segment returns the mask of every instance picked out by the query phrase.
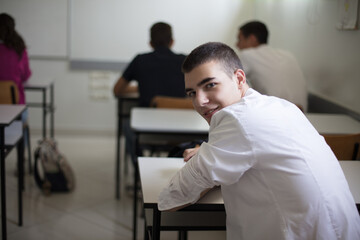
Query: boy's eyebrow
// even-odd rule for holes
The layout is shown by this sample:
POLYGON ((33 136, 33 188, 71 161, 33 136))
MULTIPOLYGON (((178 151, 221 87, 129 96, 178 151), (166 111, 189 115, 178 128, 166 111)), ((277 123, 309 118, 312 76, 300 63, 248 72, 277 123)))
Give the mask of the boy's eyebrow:
MULTIPOLYGON (((206 83, 216 78, 214 77, 210 77, 206 78, 199 82, 197 85, 198 86, 204 85, 206 83)), ((188 92, 194 89, 191 88, 187 88, 186 87, 185 92, 188 92)))

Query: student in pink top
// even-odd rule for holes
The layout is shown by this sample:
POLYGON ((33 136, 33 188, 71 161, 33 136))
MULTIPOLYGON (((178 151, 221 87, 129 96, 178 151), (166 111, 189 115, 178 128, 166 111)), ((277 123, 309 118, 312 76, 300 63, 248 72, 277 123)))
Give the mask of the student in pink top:
MULTIPOLYGON (((15 22, 14 18, 9 15, 5 13, 1 13, 0 16, 0 81, 9 80, 14 81, 17 86, 19 93, 19 104, 25 104, 25 97, 23 83, 27 81, 31 75, 31 71, 29 65, 29 61, 24 40, 17 32, 15 29, 15 22)), ((24 133, 24 145, 30 147, 29 142, 29 132, 28 128, 24 133)), ((28 112, 26 109, 21 116, 23 124, 27 123, 28 116, 28 112)))
POLYGON ((24 40, 17 32, 15 29, 15 22, 14 18, 9 15, 5 13, 1 13, 0 16, 0 81, 5 80, 13 80, 16 84, 18 88, 19 92, 19 104, 25 104, 25 99, 23 83, 27 81, 31 74, 28 57, 24 40))

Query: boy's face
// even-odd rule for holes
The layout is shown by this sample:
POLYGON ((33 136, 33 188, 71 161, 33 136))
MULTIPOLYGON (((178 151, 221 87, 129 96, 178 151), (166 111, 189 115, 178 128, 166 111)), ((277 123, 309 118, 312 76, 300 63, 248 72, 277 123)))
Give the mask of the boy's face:
POLYGON ((248 88, 244 72, 239 69, 235 71, 231 78, 224 70, 221 64, 215 61, 211 61, 206 63, 202 64, 195 68, 190 72, 185 74, 185 86, 187 95, 191 98, 195 109, 198 113, 206 119, 210 125, 211 118, 215 113, 225 107, 240 101, 248 88))

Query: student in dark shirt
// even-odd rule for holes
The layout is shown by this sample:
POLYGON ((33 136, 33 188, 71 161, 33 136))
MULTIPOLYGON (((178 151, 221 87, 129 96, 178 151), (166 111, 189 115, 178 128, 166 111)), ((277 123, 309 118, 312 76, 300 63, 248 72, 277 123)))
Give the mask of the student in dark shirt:
POLYGON ((151 39, 150 44, 154 51, 138 55, 133 59, 117 82, 114 87, 114 95, 118 96, 124 93, 135 91, 139 91, 140 98, 138 103, 142 107, 149 107, 152 98, 157 95, 177 97, 185 97, 184 86, 184 76, 181 70, 181 66, 186 56, 182 54, 176 54, 170 50, 174 42, 172 35, 172 30, 170 24, 159 22, 153 25, 150 30, 151 39), (133 80, 138 82, 138 89, 129 88, 129 82, 133 80))
MULTIPOLYGON (((184 54, 176 54, 170 50, 174 42, 172 35, 172 29, 169 24, 162 22, 158 22, 153 25, 150 30, 150 35, 151 39, 150 44, 153 49, 152 52, 137 55, 127 67, 115 85, 113 91, 116 97, 124 93, 139 92, 139 106, 144 107, 149 107, 151 102, 152 98, 158 95, 174 97, 185 97, 185 92, 184 75, 181 69, 182 64, 186 57, 184 54), (138 87, 131 86, 129 82, 133 80, 137 81, 138 87)), ((126 151, 131 154, 132 161, 136 162, 136 158, 134 146, 134 134, 131 130, 130 125, 128 120, 125 120, 123 128, 126 139, 126 151)))

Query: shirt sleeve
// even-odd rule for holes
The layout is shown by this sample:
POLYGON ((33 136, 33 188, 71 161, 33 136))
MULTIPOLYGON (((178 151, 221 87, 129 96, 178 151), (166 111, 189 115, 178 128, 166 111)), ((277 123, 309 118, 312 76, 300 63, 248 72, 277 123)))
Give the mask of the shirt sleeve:
POLYGON ((198 163, 193 157, 186 163, 184 167, 173 176, 169 183, 167 187, 163 189, 159 196, 158 205, 160 211, 167 210, 187 204, 196 202, 200 198, 200 194, 206 189, 211 188, 215 185, 208 181, 207 181, 201 173, 196 170, 198 163))
POLYGON ((135 57, 126 68, 122 76, 126 81, 130 82, 132 80, 136 79, 137 68, 137 64, 139 57, 139 55, 135 57))
POLYGON ((158 206, 159 210, 167 210, 187 204, 196 202, 200 198, 200 194, 205 190, 213 187, 217 185, 229 185, 238 181, 245 172, 253 166, 254 162, 253 151, 251 145, 241 127, 239 127, 238 121, 226 114, 222 114, 218 113, 215 122, 216 127, 210 129, 209 143, 204 142, 201 146, 197 154, 190 159, 187 163, 170 181, 167 187, 163 190, 159 196, 158 206))

